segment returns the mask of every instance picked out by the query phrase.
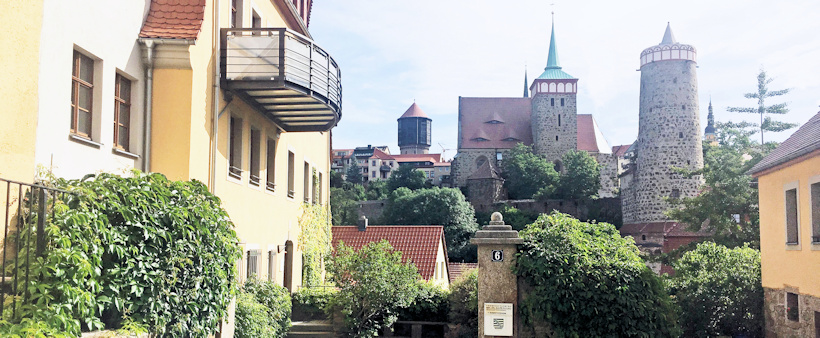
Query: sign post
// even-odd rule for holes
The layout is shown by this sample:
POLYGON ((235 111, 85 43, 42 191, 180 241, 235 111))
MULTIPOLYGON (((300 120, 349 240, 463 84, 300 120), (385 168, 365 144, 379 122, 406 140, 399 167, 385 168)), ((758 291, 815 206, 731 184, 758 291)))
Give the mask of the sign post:
POLYGON ((518 298, 517 277, 512 271, 518 244, 523 244, 523 239, 518 237, 518 232, 514 230, 508 225, 504 224, 502 215, 496 211, 491 217, 490 223, 477 232, 471 243, 477 245, 478 253, 478 283, 479 337, 518 337, 517 302, 518 298))

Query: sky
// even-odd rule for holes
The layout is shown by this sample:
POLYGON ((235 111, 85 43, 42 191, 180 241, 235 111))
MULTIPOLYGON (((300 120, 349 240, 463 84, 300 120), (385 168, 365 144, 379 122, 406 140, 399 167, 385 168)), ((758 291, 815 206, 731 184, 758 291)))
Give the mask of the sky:
MULTIPOLYGON (((371 145, 388 145, 392 153, 398 153, 396 120, 415 101, 432 120, 432 153, 444 152, 448 158, 456 154, 457 144, 458 97, 519 97, 523 96, 525 67, 530 82, 542 73, 547 61, 552 10, 560 64, 565 71, 578 79, 578 114, 593 114, 610 146, 633 143, 637 136, 640 74, 638 70, 640 51, 660 43, 668 22, 678 42, 692 45, 698 50, 698 79, 701 128, 705 127, 708 104, 711 96, 716 121, 759 121, 759 115, 726 112, 729 106, 757 106, 756 100, 743 98, 744 93, 757 91, 757 76, 762 66, 773 79, 769 89, 792 89, 788 95, 768 99, 767 103, 788 102, 791 112, 774 118, 801 125, 820 110, 820 3, 815 0, 762 1, 758 0, 615 1, 561 0, 540 1, 436 0, 317 0, 313 5, 310 27, 313 40, 333 56, 341 68, 343 91, 342 121, 332 131, 334 149, 371 145)), ((776 133, 766 133, 766 140, 782 141, 797 129, 776 133)))

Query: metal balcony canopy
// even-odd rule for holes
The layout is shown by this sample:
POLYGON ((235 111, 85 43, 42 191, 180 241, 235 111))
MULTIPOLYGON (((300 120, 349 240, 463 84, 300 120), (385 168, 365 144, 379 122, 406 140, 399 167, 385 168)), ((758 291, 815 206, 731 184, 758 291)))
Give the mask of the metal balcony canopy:
POLYGON ((283 28, 237 28, 235 29, 222 29, 221 58, 222 86, 240 97, 287 132, 327 131, 334 127, 341 118, 342 92, 340 71, 336 62, 331 56, 307 37, 283 28))

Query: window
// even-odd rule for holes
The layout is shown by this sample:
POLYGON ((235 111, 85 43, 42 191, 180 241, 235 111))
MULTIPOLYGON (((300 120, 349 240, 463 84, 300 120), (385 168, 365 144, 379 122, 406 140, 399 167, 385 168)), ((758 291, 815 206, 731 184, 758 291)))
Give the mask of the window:
POLYGON ((787 319, 793 321, 799 321, 799 308, 798 295, 794 293, 788 292, 786 294, 786 311, 787 319))
POLYGON ((376 166, 377 165, 375 160, 373 160, 372 162, 371 160, 371 165, 374 166, 376 166))
POLYGON ((250 165, 250 177, 249 182, 251 185, 258 186, 260 185, 261 155, 261 144, 260 131, 252 128, 250 137, 251 137, 250 151, 251 151, 250 158, 251 162, 250 165))
POLYGON ((561 126, 561 116, 560 114, 556 117, 558 117, 558 126, 561 126))
POLYGON ((550 99, 551 103, 551 106, 554 106, 555 105, 555 101, 554 98, 552 98, 550 99))
POLYGON ((376 173, 374 170, 372 173, 371 171, 371 175, 374 179, 376 177, 376 173))
POLYGON ((274 250, 270 250, 269 252, 268 250, 268 281, 271 282, 275 282, 276 280, 276 262, 277 264, 276 258, 277 254, 274 250))
POLYGON ((322 198, 323 184, 322 186, 323 180, 323 175, 320 171, 318 174, 318 186, 317 193, 318 197, 317 199, 319 204, 323 203, 322 202, 322 198))
POLYGON ((559 138, 557 134, 555 137, 555 141, 558 141, 559 138))
POLYGON ((266 164, 267 168, 266 173, 266 189, 272 192, 275 191, 275 159, 276 145, 274 139, 268 139, 266 148, 267 152, 266 164))
POLYGON ((114 125, 114 147, 127 151, 129 150, 129 141, 131 95, 131 81, 119 74, 117 74, 115 80, 114 125))
POLYGON ((229 176, 236 179, 241 179, 241 166, 242 158, 241 154, 242 150, 242 119, 232 116, 230 120, 229 150, 229 176))
POLYGON ((477 158, 475 164, 476 164, 476 168, 480 168, 487 160, 488 159, 484 156, 479 156, 481 157, 477 158))
POLYGON ((799 244, 798 231, 797 189, 790 189, 785 192, 786 220, 786 240, 787 244, 799 244))
POLYGON ((258 259, 260 255, 260 250, 249 250, 247 253, 247 273, 246 278, 258 277, 258 259))
POLYGON ((561 98, 560 101, 560 105, 563 106, 565 105, 564 98, 561 98))
POLYGON ((310 200, 310 167, 309 163, 305 162, 304 164, 303 181, 303 190, 304 202, 309 204, 310 200))
POLYGON ((810 185, 810 202, 812 234, 812 243, 816 243, 820 244, 820 182, 818 182, 810 185))
POLYGON ((71 106, 71 125, 70 132, 90 139, 92 128, 92 113, 93 91, 94 61, 90 58, 75 50, 73 56, 72 81, 71 106))
POLYGON ((676 199, 680 198, 680 189, 672 189, 670 196, 671 198, 676 199))
POLYGON ((295 177, 294 179, 295 171, 295 160, 293 152, 288 151, 288 189, 287 193, 288 197, 293 198, 295 194, 295 177))
POLYGON ((679 138, 683 138, 683 133, 681 132, 679 132, 679 138))
POLYGON ((311 186, 312 197, 311 201, 312 205, 317 203, 318 193, 318 175, 315 169, 314 169, 312 174, 311 181, 312 185, 311 186))
MULTIPOLYGON (((254 10, 253 12, 252 10, 252 18, 251 27, 254 28, 261 28, 261 22, 262 22, 261 18, 258 13, 254 10)), ((252 35, 261 35, 261 31, 256 31, 252 32, 252 35)))
POLYGON ((641 237, 642 241, 645 241, 646 239, 646 235, 642 235, 641 237))

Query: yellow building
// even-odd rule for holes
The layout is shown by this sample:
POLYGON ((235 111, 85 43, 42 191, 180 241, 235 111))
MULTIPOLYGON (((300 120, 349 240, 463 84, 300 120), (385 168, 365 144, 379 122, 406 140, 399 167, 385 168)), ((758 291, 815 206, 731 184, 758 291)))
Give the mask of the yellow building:
POLYGON ((818 113, 759 163, 749 171, 758 179, 759 191, 760 231, 762 278, 765 296, 766 337, 820 337, 820 113, 818 113))
POLYGON ((0 133, 0 178, 33 182, 37 165, 61 177, 74 178, 100 171, 127 174, 133 169, 163 173, 172 180, 202 180, 221 200, 236 226, 245 254, 239 268, 242 280, 252 275, 270 279, 295 291, 302 283, 299 219, 304 203, 328 206, 330 159, 330 131, 341 119, 341 85, 339 68, 330 54, 314 43, 308 29, 312 0, 139 0, 117 1, 81 0, 35 0, 9 2, 0 15, 0 33, 10 53, 2 53, 3 71, 0 94, 6 102, 0 133))

